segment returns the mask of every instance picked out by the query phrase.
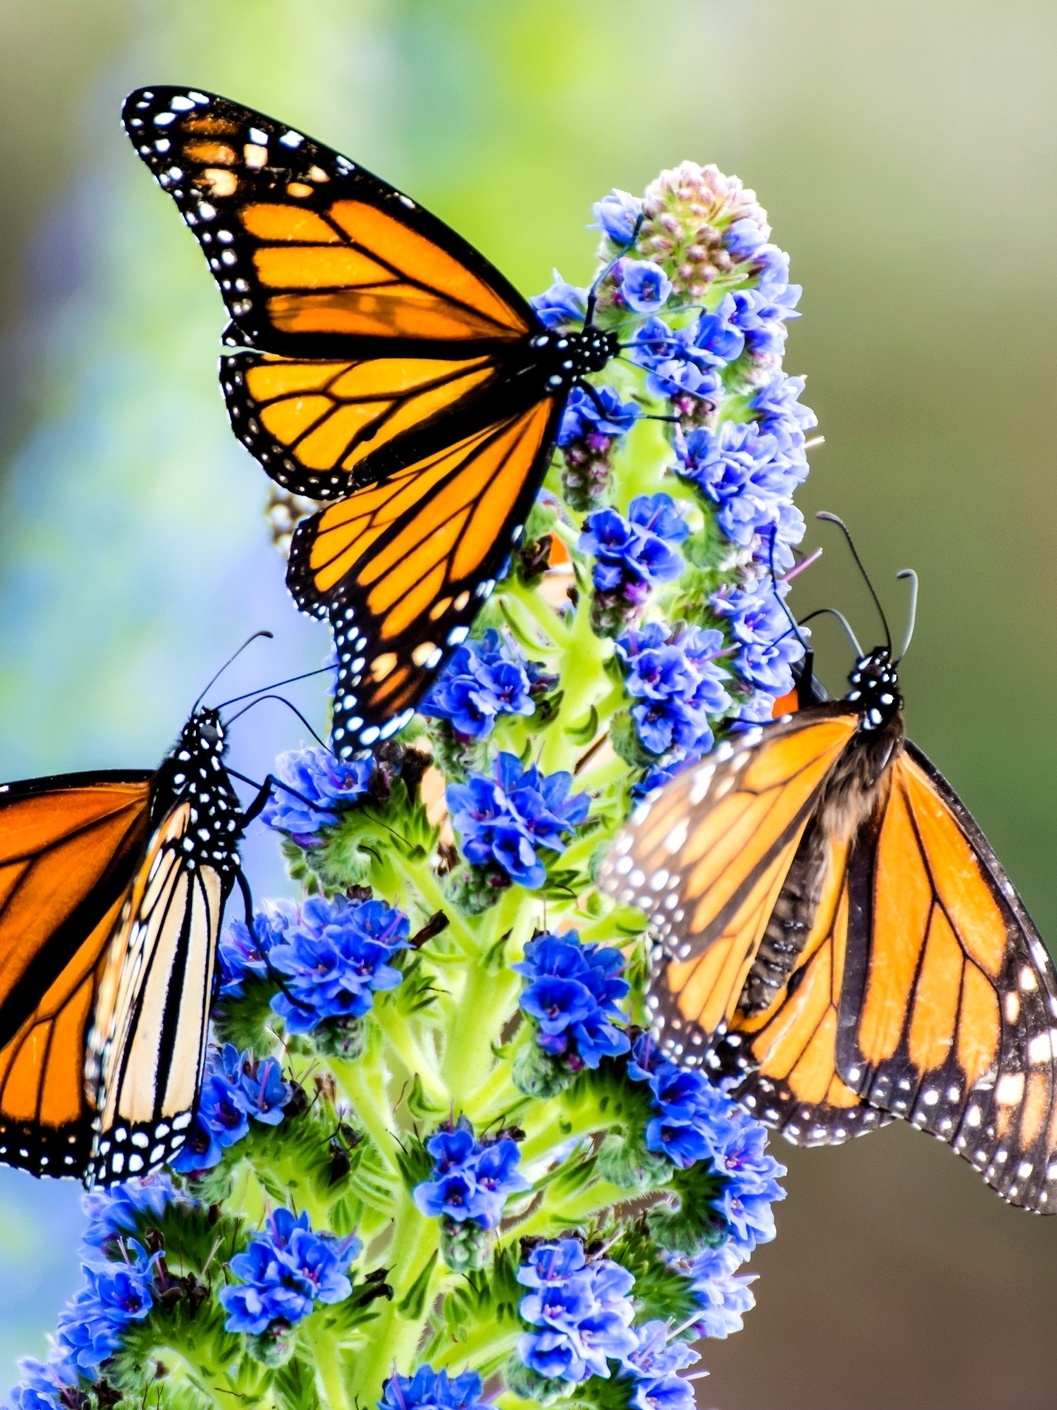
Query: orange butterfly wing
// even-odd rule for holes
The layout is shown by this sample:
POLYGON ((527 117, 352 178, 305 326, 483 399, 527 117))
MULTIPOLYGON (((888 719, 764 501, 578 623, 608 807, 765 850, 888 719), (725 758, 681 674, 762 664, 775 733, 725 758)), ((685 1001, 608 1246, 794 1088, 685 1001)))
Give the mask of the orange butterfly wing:
POLYGON ((1010 1202, 1045 1212, 1057 1211, 1057 977, 1043 943, 986 839, 947 783, 919 751, 910 745, 894 765, 888 803, 868 842, 852 860, 849 871, 852 919, 836 1053, 841 1076, 862 1098, 940 1136, 974 1164, 988 1182, 1010 1202))
POLYGON ((730 1023, 771 914, 826 780, 854 735, 858 714, 837 704, 825 704, 765 728, 751 730, 728 742, 642 804, 603 864, 599 878, 602 889, 647 912, 665 949, 674 956, 655 978, 649 1000, 659 1043, 676 1060, 699 1062, 730 1023))
POLYGON ((731 1093, 761 1120, 799 1145, 834 1144, 886 1123, 890 1117, 868 1105, 843 1081, 837 1069, 836 1044, 849 926, 848 842, 830 839, 827 846, 825 878, 813 925, 788 980, 767 1007, 751 1014, 736 1011, 725 1034, 715 1043, 715 1067, 725 1075, 741 1074, 741 1080, 731 1093))
POLYGON ((151 774, 85 774, 8 785, 0 794, 0 1161, 43 1174, 82 1174, 88 1156, 92 1115, 85 1093, 85 1049, 102 967, 111 935, 122 913, 147 837, 151 774))
POLYGON ((233 428, 271 476, 295 493, 327 500, 442 446, 445 420, 478 403, 502 381, 504 357, 542 327, 525 299, 468 242, 396 189, 333 150, 248 108, 199 91, 162 87, 133 92, 124 104, 124 124, 139 154, 174 200, 197 237, 233 320, 221 374, 233 428))
POLYGON ((354 493, 301 523, 293 535, 287 584, 301 609, 330 619, 339 663, 332 735, 337 752, 346 757, 403 727, 447 651, 466 637, 472 621, 509 554, 536 491, 541 464, 550 454, 559 412, 549 400, 472 433, 445 449, 354 493))

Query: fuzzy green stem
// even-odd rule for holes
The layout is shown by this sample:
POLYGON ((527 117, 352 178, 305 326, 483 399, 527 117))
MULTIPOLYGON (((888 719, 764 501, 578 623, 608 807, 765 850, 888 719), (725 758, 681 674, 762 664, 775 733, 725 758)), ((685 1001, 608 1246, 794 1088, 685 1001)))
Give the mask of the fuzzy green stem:
POLYGON ((448 1107, 450 1100, 450 1094, 447 1086, 437 1068, 435 1060, 419 1042, 411 1030, 408 1018, 399 1012, 394 1004, 379 1005, 374 1012, 378 1025, 411 1076, 418 1076, 423 1089, 430 1100, 442 1107, 448 1107))
POLYGON ((383 1070, 380 1062, 369 1063, 362 1059, 331 1059, 331 1066, 334 1074, 355 1110, 357 1117, 373 1141, 381 1157, 392 1170, 397 1169, 393 1155, 395 1138, 391 1128, 391 1117, 383 1070))
POLYGON ((434 873, 426 861, 414 861, 395 851, 390 859, 395 869, 410 889, 416 891, 425 904, 426 909, 432 913, 442 911, 448 918, 449 924, 444 933, 452 938, 469 958, 476 958, 479 952, 479 938, 473 929, 468 926, 460 911, 445 895, 434 873))

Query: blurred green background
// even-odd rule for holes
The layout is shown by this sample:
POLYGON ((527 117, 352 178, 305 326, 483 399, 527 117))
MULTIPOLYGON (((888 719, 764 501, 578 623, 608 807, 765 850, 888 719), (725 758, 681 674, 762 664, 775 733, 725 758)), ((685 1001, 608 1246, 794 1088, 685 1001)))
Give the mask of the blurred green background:
MULTIPOLYGON (((117 123, 122 94, 143 82, 181 82, 220 90, 317 135, 405 187, 477 244, 528 293, 546 286, 553 265, 579 283, 591 274, 590 204, 614 185, 638 191, 659 168, 689 157, 738 173, 760 195, 805 292, 786 367, 807 374, 825 440, 800 503, 845 514, 901 626, 904 599, 891 574, 912 563, 923 578, 918 634, 905 671, 910 731, 948 774, 983 824, 1045 933, 1057 935, 1057 474, 1052 424, 1057 374, 1057 6, 1020 0, 874 0, 186 0, 169 7, 146 0, 0 0, 0 775, 7 778, 80 767, 153 765, 218 662, 252 629, 273 627, 277 642, 255 647, 232 673, 230 693, 318 663, 326 634, 289 605, 262 517, 265 478, 229 434, 213 368, 223 311, 192 240, 133 155, 117 123)), ((758 1306, 739 1336, 705 1346, 701 1406, 729 1410, 1052 1409, 1057 1401, 1057 1223, 1004 1208, 961 1160, 900 1125, 836 1151, 777 1151, 791 1166, 777 1241, 756 1256, 758 1306)), ((44 1332, 76 1282, 77 1190, 0 1171, 0 1388, 15 1380, 15 1355, 45 1352, 44 1332)), ((827 556, 797 587, 797 608, 840 604, 870 643, 878 628, 834 536, 811 527, 827 556)), ((233 762, 260 776, 276 749, 298 743, 297 723, 265 708, 239 725, 233 762)), ((826 623, 816 637, 830 688, 839 689, 848 650, 826 623)), ((272 846, 260 838, 247 848, 257 889, 282 885, 272 846)), ((297 698, 319 720, 323 693, 310 682, 297 698)))

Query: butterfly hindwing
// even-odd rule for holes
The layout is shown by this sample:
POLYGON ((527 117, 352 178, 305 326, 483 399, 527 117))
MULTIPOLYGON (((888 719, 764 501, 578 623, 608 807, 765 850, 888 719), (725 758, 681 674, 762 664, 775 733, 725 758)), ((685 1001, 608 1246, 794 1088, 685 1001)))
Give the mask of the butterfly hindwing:
POLYGON ((234 432, 272 478, 292 492, 325 501, 345 495, 449 441, 456 427, 483 410, 486 415, 502 383, 504 365, 492 355, 463 359, 377 357, 355 361, 308 361, 243 351, 222 357, 221 380, 234 432))
POLYGON ((205 1056, 216 949, 225 902, 234 880, 229 866, 213 865, 209 849, 183 844, 194 837, 193 804, 181 800, 165 815, 147 850, 102 970, 88 1054, 87 1079, 95 1094, 96 1126, 88 1177, 103 1184, 154 1168, 168 1160, 182 1145, 196 1105, 205 1056))
POLYGON ((147 840, 151 775, 100 773, 43 779, 7 785, 0 793, 0 1161, 48 1175, 82 1175, 89 1155, 92 1113, 86 1099, 84 1076, 85 1047, 110 937, 120 917, 147 840))
POLYGON ((852 923, 837 1049, 840 1074, 865 1100, 938 1135, 971 1161, 1005 1199, 1032 1208, 1049 1208, 1057 1184, 1057 978, 1046 949, 994 853, 964 806, 921 752, 910 745, 892 767, 892 783, 885 810, 853 860, 850 872, 852 923))
POLYGON ((333 735, 336 751, 345 757, 402 727, 443 660, 468 635, 469 627, 511 552, 533 499, 556 432, 558 409, 547 398, 471 432, 460 441, 327 507, 297 526, 291 549, 287 583, 299 607, 331 621, 338 660, 333 735))

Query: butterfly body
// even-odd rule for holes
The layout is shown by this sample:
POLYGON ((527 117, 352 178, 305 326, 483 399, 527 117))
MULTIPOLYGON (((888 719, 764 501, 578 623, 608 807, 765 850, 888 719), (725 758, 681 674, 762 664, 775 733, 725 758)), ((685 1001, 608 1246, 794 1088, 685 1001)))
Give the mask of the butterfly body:
POLYGON ((616 355, 617 339, 590 326, 569 332, 547 329, 523 297, 478 251, 410 198, 339 153, 255 111, 207 92, 163 87, 138 90, 125 101, 124 123, 137 151, 178 207, 200 244, 231 317, 221 361, 221 383, 234 432, 272 478, 291 492, 328 506, 302 522, 293 540, 287 582, 300 609, 330 621, 339 658, 334 714, 334 747, 343 758, 388 737, 406 723, 437 669, 467 633, 516 541, 548 467, 569 392, 616 355))
POLYGON ((818 702, 728 742, 641 805, 602 866, 601 887, 648 912, 659 943, 648 1001, 658 1042, 676 1060, 733 1080, 732 1093, 761 1120, 801 1145, 838 1143, 901 1116, 953 1145, 1007 1200, 1045 1213, 1057 1208, 1057 975, 1037 931, 985 838, 943 777, 904 735, 899 681, 887 647, 859 659, 844 700, 818 702))
POLYGON ((196 710, 156 772, 67 775, 7 785, 0 791, 0 1160, 41 1174, 72 1176, 103 1185, 157 1168, 181 1147, 196 1104, 204 1059, 216 946, 224 906, 240 872, 238 850, 246 819, 223 763, 224 727, 215 711, 196 710))

